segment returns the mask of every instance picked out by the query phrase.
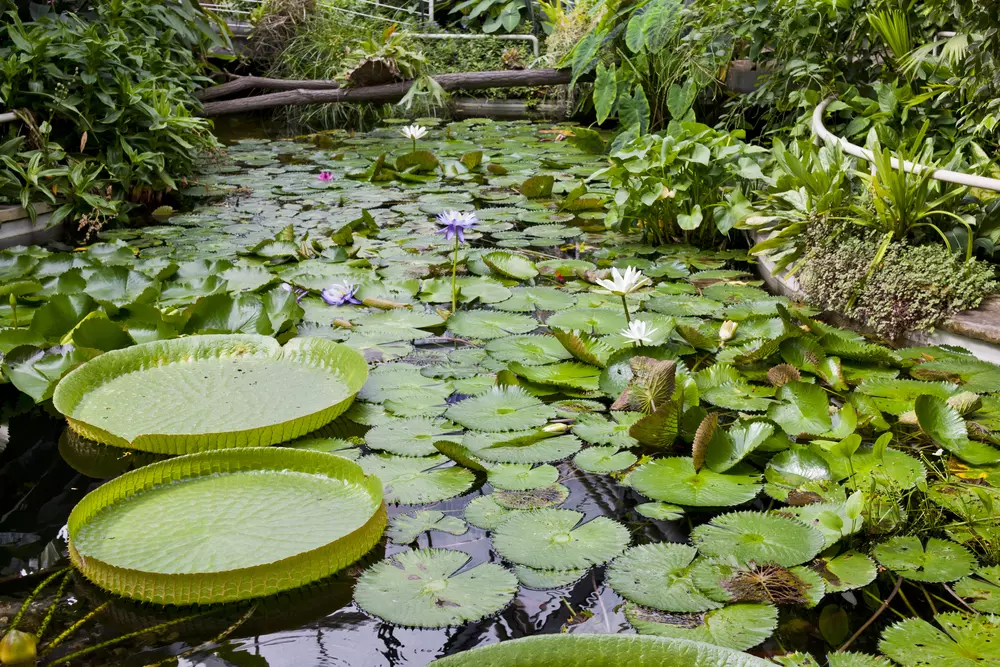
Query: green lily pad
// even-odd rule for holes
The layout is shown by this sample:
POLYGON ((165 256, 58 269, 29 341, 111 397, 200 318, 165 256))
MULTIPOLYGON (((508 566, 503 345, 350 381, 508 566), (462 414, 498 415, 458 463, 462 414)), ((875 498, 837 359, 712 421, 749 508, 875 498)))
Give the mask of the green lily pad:
POLYGON ((363 610, 396 625, 435 628, 461 625, 498 612, 508 605, 517 591, 517 579, 511 572, 494 563, 484 563, 456 574, 472 557, 459 550, 424 549, 401 553, 384 560, 362 573, 355 588, 355 601, 363 610))
POLYGON ((561 311, 572 307, 576 302, 576 298, 565 291, 549 287, 519 287, 510 289, 512 297, 493 306, 500 310, 522 312, 549 311, 561 311))
POLYGON ((630 604, 625 606, 625 615, 629 622, 640 634, 698 641, 737 650, 746 650, 767 640, 777 627, 778 609, 772 604, 742 603, 729 605, 702 613, 677 613, 654 610, 630 604))
POLYGON ((520 565, 515 565, 514 570, 520 584, 525 587, 540 590, 546 590, 568 586, 583 578, 590 569, 550 570, 542 570, 520 565))
POLYGON ((576 467, 585 472, 597 474, 606 474, 624 470, 635 464, 638 459, 636 455, 626 451, 619 451, 618 447, 610 446, 588 447, 577 453, 573 460, 576 467))
POLYGON ((462 401, 449 408, 446 413, 447 418, 467 428, 486 431, 516 431, 544 425, 555 414, 554 410, 532 397, 519 387, 497 387, 485 394, 462 401))
POLYGON ((895 624, 885 630, 879 643, 879 650, 904 667, 972 667, 1000 661, 1000 618, 990 615, 975 616, 950 612, 936 615, 935 620, 941 629, 920 618, 910 618, 895 624))
POLYGON ((533 467, 529 464, 496 464, 488 470, 488 482, 498 489, 519 491, 535 489, 553 484, 559 479, 559 472, 555 467, 548 465, 533 467))
POLYGON ((939 445, 965 461, 974 465, 991 464, 1000 462, 1000 450, 983 443, 975 442, 969 440, 965 421, 957 410, 942 399, 928 394, 918 396, 915 400, 914 408, 921 430, 939 445))
POLYGON ((585 441, 597 445, 602 444, 626 448, 638 446, 639 442, 629 434, 631 427, 642 418, 643 414, 635 412, 612 411, 610 421, 599 415, 591 414, 582 414, 572 428, 573 433, 585 441))
POLYGON ((483 261, 492 269, 505 276, 519 280, 528 280, 537 276, 539 272, 534 263, 521 255, 514 253, 497 251, 483 255, 483 261))
POLYGON ((528 366, 548 364, 571 359, 572 355, 563 347, 555 337, 547 335, 520 335, 496 339, 489 342, 486 347, 491 356, 502 362, 518 362, 523 365, 528 366))
POLYGON ((715 517, 710 523, 696 527, 691 534, 691 539, 700 552, 709 557, 734 556, 740 563, 774 564, 784 567, 792 567, 812 559, 825 545, 823 534, 810 526, 796 520, 778 515, 754 512, 734 512, 715 517))
POLYGON ((508 432, 480 432, 470 431, 465 434, 463 441, 470 451, 483 460, 495 463, 518 463, 522 464, 547 463, 563 460, 577 453, 582 447, 581 441, 570 435, 553 436, 547 433, 529 430, 508 432))
POLYGON ((960 580, 956 583, 954 589, 957 594, 963 598, 976 610, 985 613, 993 614, 1000 613, 1000 566, 980 567, 975 573, 960 580))
POLYGON ((663 611, 678 612, 701 612, 722 607, 720 603, 705 596, 695 585, 689 574, 690 565, 698 553, 697 549, 686 545, 673 543, 659 543, 632 547, 619 557, 607 568, 607 584, 625 598, 635 603, 663 611))
POLYGON ((443 500, 465 493, 473 485, 475 478, 473 473, 462 467, 439 467, 449 462, 448 458, 442 455, 423 457, 407 457, 388 454, 374 454, 363 457, 358 461, 367 474, 377 476, 384 484, 386 501, 404 504, 421 504, 443 500))
POLYGON ((695 473, 692 458, 670 457, 655 460, 640 466, 628 478, 629 483, 638 493, 655 500, 686 506, 727 506, 738 505, 752 500, 761 489, 758 476, 727 473, 722 475, 705 468, 695 473))
POLYGON ((828 592, 839 592, 865 587, 877 577, 877 566, 871 559, 864 555, 855 551, 848 551, 831 558, 817 558, 809 567, 823 578, 828 592))
POLYGON ((577 511, 554 509, 544 509, 511 517, 497 528, 493 536, 494 548, 507 560, 513 563, 539 569, 571 569, 603 564, 617 555, 627 546, 630 539, 629 531, 621 524, 605 517, 598 517, 578 526, 585 515, 577 511))
POLYGON ((488 340, 499 338, 514 334, 527 334, 539 327, 539 323, 531 317, 510 313, 494 311, 462 311, 448 319, 448 329, 456 335, 468 338, 488 340))
POLYGON ((73 510, 68 522, 70 559, 83 575, 102 588, 133 599, 160 604, 182 605, 217 603, 266 596, 319 580, 356 561, 377 543, 387 523, 380 482, 374 477, 367 477, 356 463, 323 453, 283 448, 247 448, 194 454, 155 463, 122 475, 86 496, 73 510), (151 524, 163 529, 149 531, 151 524))
POLYGON ((267 445, 287 441, 319 428, 345 411, 367 378, 367 365, 361 356, 342 345, 318 338, 295 338, 282 347, 270 337, 247 335, 210 335, 155 342, 105 353, 67 375, 55 389, 54 404, 78 433, 98 442, 147 451, 172 454, 210 448, 267 445))
POLYGON ((420 417, 396 419, 377 425, 366 434, 365 441, 369 448, 403 456, 415 457, 432 455, 437 452, 433 443, 442 437, 444 433, 455 430, 455 426, 443 420, 420 417))
POLYGON ((598 391, 599 385, 600 369, 592 366, 575 361, 566 361, 554 364, 526 366, 516 362, 512 362, 509 367, 511 371, 531 382, 546 385, 552 385, 585 391, 598 391))
POLYGON ((509 509, 500 505, 496 502, 495 494, 491 494, 474 498, 467 506, 464 513, 465 518, 468 523, 484 530, 494 530, 501 524, 512 516, 520 512, 522 510, 509 509))
POLYGON ((496 504, 504 508, 512 510, 528 510, 545 509, 557 506, 563 503, 570 495, 569 489, 565 485, 557 483, 549 486, 522 491, 497 489, 493 494, 496 504))
POLYGON ((818 385, 799 382, 789 382, 778 389, 777 399, 782 402, 768 407, 768 418, 777 423, 789 435, 794 437, 808 434, 819 435, 831 430, 832 426, 826 392, 818 385))
POLYGON ((588 334, 597 335, 606 335, 616 333, 627 326, 623 312, 619 311, 595 308, 582 308, 576 307, 558 312, 550 316, 546 321, 546 325, 551 329, 559 329, 571 331, 578 330, 588 334))
POLYGON ((649 518, 665 521, 672 521, 680 519, 685 513, 685 509, 679 506, 663 502, 649 502, 637 505, 635 509, 640 514, 649 518))
POLYGON ((916 536, 898 536, 875 546, 874 555, 882 565, 907 579, 924 582, 950 582, 968 576, 976 567, 975 557, 965 548, 953 542, 931 537, 924 545, 916 536))

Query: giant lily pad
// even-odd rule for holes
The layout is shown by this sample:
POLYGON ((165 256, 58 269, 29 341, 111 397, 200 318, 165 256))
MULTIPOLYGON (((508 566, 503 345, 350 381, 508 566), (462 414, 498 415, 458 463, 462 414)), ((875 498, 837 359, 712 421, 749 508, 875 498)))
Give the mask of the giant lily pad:
POLYGON ((177 454, 213 448, 268 445, 292 440, 329 422, 346 410, 367 378, 367 364, 359 354, 342 345, 324 339, 296 338, 282 347, 273 338, 251 335, 209 335, 149 343, 106 353, 76 369, 61 381, 54 394, 54 406, 66 416, 71 428, 96 442, 160 453, 177 454))
POLYGON ((350 564, 369 551, 380 538, 387 522, 380 481, 349 460, 319 452, 278 448, 245 448, 194 454, 163 461, 129 472, 87 495, 72 511, 68 525, 71 560, 87 579, 114 593, 142 601, 178 605, 216 603, 265 596, 319 580, 350 564))
POLYGON ((460 625, 500 611, 510 602, 517 590, 517 579, 511 572, 494 563, 484 563, 455 575, 472 557, 458 550, 426 549, 400 553, 375 565, 360 576, 355 591, 355 600, 362 609, 385 620, 399 625, 432 628, 460 625))

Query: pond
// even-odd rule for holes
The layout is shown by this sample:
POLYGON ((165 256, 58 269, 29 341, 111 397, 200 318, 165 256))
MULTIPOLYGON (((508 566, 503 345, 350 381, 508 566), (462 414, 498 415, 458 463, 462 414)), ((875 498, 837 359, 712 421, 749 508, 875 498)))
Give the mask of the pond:
MULTIPOLYGON (((820 656, 835 649, 869 618, 895 582, 876 578, 870 546, 899 533, 939 531, 974 548, 978 537, 943 499, 923 529, 898 508, 901 499, 949 475, 936 438, 902 422, 924 385, 941 405, 961 392, 944 375, 981 394, 961 416, 993 433, 1000 418, 1000 399, 990 395, 990 373, 957 351, 925 348, 894 352, 812 319, 816 312, 762 290, 741 250, 706 251, 683 245, 655 246, 605 230, 602 182, 582 183, 605 162, 572 145, 573 126, 475 120, 446 124, 426 118, 429 134, 410 142, 393 122, 363 136, 338 132, 287 139, 237 139, 185 189, 187 208, 146 227, 107 231, 67 269, 92 282, 102 267, 124 266, 141 276, 117 295, 112 320, 139 329, 139 305, 156 304, 164 315, 144 329, 177 333, 243 332, 332 338, 362 352, 372 368, 369 382, 348 412, 303 445, 357 460, 387 485, 390 534, 363 560, 329 581, 197 618, 109 597, 76 576, 55 614, 49 636, 98 611, 46 657, 53 660, 148 627, 166 627, 72 659, 76 665, 420 665, 482 645, 538 634, 643 632, 714 640, 762 656, 797 650, 820 656), (520 584, 511 599, 447 629, 419 628, 429 614, 372 595, 364 606, 352 601, 352 588, 366 567, 419 548, 465 552, 461 573, 489 562, 514 571, 520 584), (517 508, 544 508, 580 553, 559 562, 538 555, 525 535, 546 529, 529 523, 522 534, 496 535, 504 522, 534 516, 517 508), (736 604, 726 607, 690 586, 693 554, 629 552, 611 588, 606 565, 629 544, 685 543, 698 526, 700 575, 736 604), (779 560, 793 593, 732 591, 739 577, 759 574, 755 561, 779 560), (652 281, 621 297, 597 283, 606 267, 639 268, 652 281), (439 234, 435 215, 474 211, 478 220, 459 245, 439 234), (458 469, 441 453, 490 471, 446 482, 435 471, 458 469), (357 285, 357 305, 325 290, 334 284, 357 285), (721 635, 706 632, 705 612, 737 610, 720 617, 721 635), (452 267, 458 258, 458 312, 445 322, 452 305, 452 267), (750 545, 740 565, 722 563, 738 543, 750 545), (916 362, 938 363, 937 374, 913 372, 916 362), (887 452, 883 431, 898 438, 887 452), (854 569, 835 569, 853 557, 854 569)), ((9 618, 46 573, 66 564, 63 526, 73 506, 105 479, 163 457, 100 445, 68 432, 53 409, 32 408, 23 396, 0 415, 10 433, 0 466, 0 619, 9 618)), ((874 654, 880 630, 895 617, 888 613, 850 646, 874 654)), ((35 627, 52 600, 53 584, 33 603, 26 626, 35 627)), ((481 591, 466 591, 448 606, 472 610, 481 591)), ((969 560, 949 582, 972 574, 972 554, 951 541, 969 560)), ((30 304, 18 307, 22 326, 40 310, 30 304)), ((919 596, 923 585, 908 583, 905 592, 919 596)))

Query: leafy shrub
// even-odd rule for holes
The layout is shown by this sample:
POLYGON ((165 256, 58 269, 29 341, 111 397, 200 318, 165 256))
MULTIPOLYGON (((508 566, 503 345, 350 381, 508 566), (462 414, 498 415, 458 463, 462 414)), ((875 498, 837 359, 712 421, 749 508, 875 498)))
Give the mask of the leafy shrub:
MULTIPOLYGON (((190 0, 151 4, 140 0, 100 0, 87 11, 51 13, 26 23, 10 12, 10 21, 0 28, 0 104, 9 109, 26 109, 27 147, 43 152, 12 159, 24 168, 34 159, 52 169, 79 164, 99 174, 84 191, 56 191, 54 182, 42 182, 58 199, 68 194, 77 201, 76 212, 90 211, 86 198, 111 186, 115 197, 144 202, 159 200, 163 193, 177 188, 180 180, 193 172, 203 153, 218 148, 208 120, 195 116, 199 105, 191 94, 207 80, 203 75, 206 52, 224 42, 200 8, 190 0), (47 149, 50 142, 68 148, 47 149)), ((54 171, 43 175, 48 180, 58 176, 54 171)))
POLYGON ((953 255, 942 245, 914 245, 891 242, 883 260, 868 277, 869 266, 879 252, 881 237, 875 234, 831 233, 832 225, 819 225, 809 233, 817 244, 801 276, 803 287, 817 306, 842 313, 861 322, 887 339, 895 339, 909 329, 929 329, 957 312, 977 307, 984 297, 1000 288, 991 265, 976 260, 965 261, 953 255))

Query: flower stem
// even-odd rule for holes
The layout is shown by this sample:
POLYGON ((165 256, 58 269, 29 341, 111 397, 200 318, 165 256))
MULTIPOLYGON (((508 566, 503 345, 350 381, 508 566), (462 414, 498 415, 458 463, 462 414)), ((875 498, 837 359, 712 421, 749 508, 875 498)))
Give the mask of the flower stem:
POLYGON ((412 151, 415 152, 416 150, 416 140, 414 137, 412 140, 412 151))
POLYGON ((452 284, 452 313, 454 314, 457 309, 457 291, 456 286, 457 266, 459 246, 459 240, 456 233, 455 240, 454 255, 453 259, 452 284))
POLYGON ((631 322, 630 315, 627 304, 625 294, 621 295, 621 296, 626 322, 629 323, 631 322))

